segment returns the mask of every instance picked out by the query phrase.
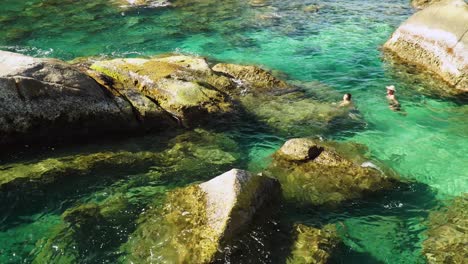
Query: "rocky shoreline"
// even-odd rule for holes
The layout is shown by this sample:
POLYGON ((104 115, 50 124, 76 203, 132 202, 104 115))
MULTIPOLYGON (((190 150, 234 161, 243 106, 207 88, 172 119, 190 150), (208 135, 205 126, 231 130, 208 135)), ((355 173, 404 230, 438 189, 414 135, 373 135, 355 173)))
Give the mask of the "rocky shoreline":
MULTIPOLYGON (((236 126, 236 121, 248 115, 253 121, 278 134, 301 136, 305 125, 308 135, 326 134, 336 119, 348 119, 348 112, 326 102, 312 98, 303 90, 257 66, 222 63, 214 64, 202 57, 177 54, 140 58, 81 59, 70 63, 54 59, 36 58, 0 50, 0 146, 21 145, 42 141, 72 140, 77 137, 102 138, 117 134, 177 131, 165 141, 143 150, 130 146, 121 146, 120 150, 43 159, 31 164, 15 164, 0 168, 0 199, 5 203, 0 209, 26 210, 32 195, 36 203, 47 203, 47 192, 61 183, 73 184, 86 179, 103 181, 122 178, 127 171, 142 170, 147 173, 122 181, 119 190, 137 189, 139 204, 132 195, 112 194, 101 200, 75 205, 60 213, 62 221, 46 241, 39 241, 34 253, 34 263, 78 262, 82 257, 93 254, 97 247, 118 249, 120 262, 144 263, 161 262, 190 263, 212 263, 228 254, 223 248, 237 241, 250 228, 252 222, 266 220, 285 202, 316 209, 339 206, 393 189, 406 183, 389 168, 371 157, 364 145, 309 138, 291 138, 273 154, 267 167, 258 174, 234 168, 242 164, 244 158, 238 151, 238 143, 207 127, 236 126), (211 174, 205 176, 204 180, 168 190, 140 190, 139 182, 151 183, 171 177, 188 178, 194 168, 222 173, 215 177, 211 174), (125 226, 129 232, 116 241, 107 236, 120 226, 125 226), (118 171, 111 176, 101 172, 110 169, 118 171), (153 199, 156 193, 166 199, 153 199)), ((413 1, 414 6, 422 9, 397 29, 383 47, 400 59, 435 73, 457 92, 468 92, 468 62, 467 43, 468 5, 460 0, 437 1, 413 1)), ((429 263, 462 262, 466 257, 466 197, 459 197, 439 212, 431 212, 422 252, 429 263)), ((287 227, 292 229, 286 263, 328 263, 341 242, 336 223, 319 226, 296 222, 287 227)), ((170 5, 165 1, 120 1, 131 6, 170 5)), ((250 1, 251 6, 264 6, 266 1, 250 1)), ((320 8, 310 7, 309 12, 317 12, 320 8)))

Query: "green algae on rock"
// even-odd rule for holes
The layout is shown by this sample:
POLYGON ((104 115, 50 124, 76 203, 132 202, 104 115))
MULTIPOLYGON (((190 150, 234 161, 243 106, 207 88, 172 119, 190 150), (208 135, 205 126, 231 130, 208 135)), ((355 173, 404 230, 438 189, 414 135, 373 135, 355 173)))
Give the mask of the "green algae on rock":
POLYGON ((123 261, 132 262, 152 262, 156 261, 182 263, 188 262, 199 263, 209 263, 218 252, 218 248, 224 243, 226 243, 244 229, 261 207, 266 207, 279 191, 279 185, 275 180, 265 177, 253 175, 245 171, 233 169, 207 182, 182 188, 169 193, 163 211, 159 208, 151 208, 141 215, 138 228, 124 247, 128 254, 123 261))
MULTIPOLYGON (((233 105, 224 93, 204 78, 198 79, 196 74, 210 75, 211 71, 204 59, 195 57, 183 56, 175 56, 171 57, 146 59, 116 59, 108 61, 97 61, 89 68, 104 74, 113 79, 113 83, 117 82, 124 92, 128 90, 135 90, 145 96, 156 104, 179 120, 183 125, 188 126, 199 123, 208 116, 212 118, 216 115, 224 114, 233 111, 233 105)), ((229 83, 223 76, 219 76, 212 79, 222 79, 229 83)))
POLYGON ((297 138, 290 140, 279 149, 273 156, 273 162, 265 171, 266 175, 277 178, 281 184, 284 195, 286 199, 292 199, 304 203, 309 203, 314 205, 329 204, 337 204, 343 201, 362 197, 364 193, 369 193, 392 187, 395 180, 386 176, 381 169, 369 162, 363 163, 365 159, 361 154, 356 151, 348 151, 356 148, 355 146, 349 147, 342 147, 347 143, 331 143, 305 138, 297 138))
POLYGON ((326 225, 320 229, 311 227, 301 224, 297 224, 295 227, 295 241, 293 245, 290 257, 288 257, 286 263, 289 264, 326 264, 340 241, 336 229, 334 225, 326 225))
POLYGON ((288 84, 281 80, 275 77, 267 71, 259 67, 255 66, 247 66, 241 65, 220 63, 213 66, 213 70, 217 72, 221 72, 227 74, 232 78, 246 82, 250 86, 252 87, 254 92, 259 91, 269 91, 281 89, 286 89, 291 87, 288 84))
POLYGON ((132 207, 129 199, 123 195, 119 194, 110 197, 99 203, 89 203, 80 205, 67 210, 62 215, 63 222, 55 227, 47 240, 43 239, 37 243, 37 247, 33 253, 35 256, 33 263, 66 263, 85 262, 99 259, 99 252, 117 248, 126 239, 125 232, 120 232, 116 233, 115 230, 131 227, 139 212, 138 207, 132 207))
POLYGON ((427 238, 423 243, 423 253, 430 264, 448 263, 465 263, 468 258, 468 251, 467 247, 468 241, 468 196, 466 193, 465 195, 454 199, 448 206, 438 211, 431 212, 428 223, 427 238))
POLYGON ((28 189, 35 184, 37 186, 50 184, 64 178, 88 174, 92 171, 102 170, 107 168, 122 169, 127 170, 139 167, 148 167, 154 164, 158 156, 158 153, 148 152, 135 152, 121 151, 119 152, 106 152, 58 158, 50 158, 31 164, 10 164, 2 169, 2 174, 0 178, 0 190, 17 189, 28 189))
POLYGON ((395 31, 390 39, 385 43, 384 48, 394 53, 403 60, 409 63, 419 65, 428 70, 438 75, 459 92, 468 92, 468 36, 466 33, 468 30, 468 5, 462 0, 443 0, 443 1, 432 4, 423 10, 413 15, 395 31))

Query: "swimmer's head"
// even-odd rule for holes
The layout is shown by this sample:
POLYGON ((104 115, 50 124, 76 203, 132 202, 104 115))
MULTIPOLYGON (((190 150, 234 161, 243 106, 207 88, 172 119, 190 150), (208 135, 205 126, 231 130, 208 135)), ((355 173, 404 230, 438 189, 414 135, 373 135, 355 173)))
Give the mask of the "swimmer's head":
POLYGON ((396 90, 394 85, 389 85, 391 86, 386 86, 387 92, 389 94, 394 94, 396 90))
POLYGON ((345 95, 344 93, 343 100, 346 101, 351 101, 352 95, 350 93, 346 93, 345 95))

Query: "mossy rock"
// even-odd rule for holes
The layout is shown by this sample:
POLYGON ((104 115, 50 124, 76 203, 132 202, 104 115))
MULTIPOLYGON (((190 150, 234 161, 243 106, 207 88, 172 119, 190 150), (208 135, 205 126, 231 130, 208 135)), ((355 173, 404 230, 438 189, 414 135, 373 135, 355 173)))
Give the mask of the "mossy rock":
POLYGON ((102 152, 90 154, 45 159, 36 163, 28 164, 10 164, 2 169, 2 173, 0 177, 0 190, 5 190, 9 188, 31 188, 31 185, 39 186, 42 184, 47 184, 64 178, 89 174, 91 172, 107 168, 119 168, 126 169, 139 167, 150 166, 158 158, 158 153, 148 152, 138 152, 121 151, 117 152, 102 152))
POLYGON ((63 223, 57 226, 52 232, 51 236, 46 240, 38 240, 35 252, 35 257, 33 263, 69 263, 86 262, 86 259, 92 259, 100 251, 117 247, 121 242, 123 238, 115 234, 115 231, 119 225, 124 225, 135 217, 135 212, 130 209, 128 201, 122 196, 116 196, 106 200, 99 204, 93 203, 83 204, 65 211, 62 215, 63 223))
POLYGON ((204 183, 176 190, 168 194, 167 200, 163 208, 157 207, 150 209, 141 215, 138 228, 124 247, 128 255, 121 261, 126 262, 146 263, 154 261, 176 263, 210 263, 218 252, 219 248, 229 241, 245 228, 260 208, 267 206, 279 191, 279 186, 275 180, 259 176, 254 176, 247 172, 234 169, 204 183))
POLYGON ((280 90, 285 89, 289 89, 290 87, 287 83, 279 79, 274 76, 269 72, 259 67, 250 65, 248 66, 233 64, 220 63, 213 66, 213 71, 221 72, 230 76, 233 78, 246 82, 250 86, 251 86, 253 91, 260 91, 262 92, 280 90))
POLYGON ((244 109, 259 120, 280 133, 288 134, 301 135, 319 134, 328 130, 332 122, 338 118, 347 118, 349 110, 338 108, 330 103, 321 102, 308 97, 303 91, 296 91, 278 95, 270 94, 264 94, 260 95, 248 94, 239 98, 244 109))
POLYGON ((291 255, 287 259, 286 264, 326 264, 336 248, 340 241, 337 231, 334 225, 327 225, 319 229, 311 227, 301 224, 297 224, 294 231, 295 241, 292 247, 291 255))
POLYGON ((466 262, 468 258, 468 251, 467 247, 468 243, 468 196, 466 193, 464 196, 456 198, 447 206, 438 211, 430 212, 427 234, 427 238, 423 243, 423 253, 430 264, 454 263, 461 264, 466 262))
POLYGON ((396 183, 395 179, 389 177, 373 163, 363 163, 366 159, 355 149, 363 150, 355 146, 345 147, 341 146, 346 144, 331 143, 306 138, 302 139, 292 139, 273 155, 273 161, 264 173, 269 176, 276 178, 280 181, 285 198, 314 205, 329 204, 337 204, 346 200, 359 198, 368 193, 390 188, 396 183))
POLYGON ((178 120, 185 126, 190 126, 214 116, 229 113, 234 110, 232 103, 222 90, 230 86, 230 80, 223 76, 219 76, 212 73, 205 60, 201 58, 180 55, 167 57, 147 59, 116 59, 108 61, 97 61, 90 66, 91 69, 105 75, 112 80, 109 86, 120 91, 121 94, 128 94, 132 91, 142 94, 158 106, 178 120))

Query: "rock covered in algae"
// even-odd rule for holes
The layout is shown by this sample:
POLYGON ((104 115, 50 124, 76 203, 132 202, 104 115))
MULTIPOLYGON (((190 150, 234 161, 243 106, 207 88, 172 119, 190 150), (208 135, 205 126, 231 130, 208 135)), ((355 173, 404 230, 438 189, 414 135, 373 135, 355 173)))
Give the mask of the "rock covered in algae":
POLYGON ((435 73, 439 76, 458 92, 468 92, 468 35, 464 33, 468 32, 468 4, 463 0, 444 0, 439 2, 431 4, 426 8, 412 16, 395 31, 389 40, 385 43, 384 48, 394 53, 400 58, 412 64, 420 65, 423 68, 435 73))
POLYGON ((149 166, 154 164, 158 157, 158 153, 148 152, 138 152, 120 151, 118 152, 102 152, 85 155, 70 156, 58 158, 53 158, 45 159, 33 164, 9 164, 2 168, 2 173, 0 176, 0 190, 5 191, 10 191, 13 189, 21 190, 23 188, 30 189, 30 188, 54 183, 56 181, 69 177, 84 175, 104 169, 115 169, 126 170, 149 166))
POLYGON ((271 73, 259 67, 255 66, 246 66, 242 65, 232 64, 219 63, 212 67, 214 71, 221 72, 226 74, 233 78, 246 82, 256 90, 265 91, 273 90, 278 89, 285 89, 290 88, 288 84, 272 75, 271 73))
POLYGON ((86 133, 90 130, 101 131, 120 130, 133 127, 137 125, 131 110, 124 101, 106 93, 94 80, 76 68, 64 62, 53 59, 40 59, 0 50, 0 144, 11 143, 24 138, 55 137, 71 136, 86 133))
POLYGON ((99 258, 99 252, 117 248, 126 238, 124 229, 131 225, 138 212, 132 207, 128 198, 120 194, 111 197, 99 203, 89 203, 80 205, 66 210, 62 215, 63 222, 52 230, 48 239, 44 239, 37 242, 37 246, 33 253, 35 256, 33 263, 77 263, 95 261, 99 258))
POLYGON ((225 94, 213 85, 226 81, 225 85, 230 86, 229 80, 222 76, 217 76, 213 75, 205 60, 201 58, 180 55, 160 58, 144 59, 117 59, 106 61, 98 61, 91 65, 92 69, 112 78, 112 84, 116 83, 122 88, 118 90, 125 96, 129 93, 135 93, 142 94, 157 105, 186 125, 197 123, 209 116, 231 112, 233 109, 233 105, 225 94), (198 78, 199 74, 203 77, 198 78))
POLYGON ((140 263, 160 262, 181 263, 209 263, 216 255, 220 246, 236 236, 240 232, 245 229, 254 216, 258 215, 259 210, 268 206, 277 195, 279 191, 279 185, 274 179, 253 175, 245 171, 233 169, 207 182, 175 190, 169 194, 165 205, 161 213, 160 208, 150 209, 141 215, 139 225, 136 231, 131 237, 125 248, 128 253, 125 261, 140 263))
POLYGON ((334 250, 340 242, 336 229, 333 225, 327 225, 320 229, 307 226, 302 224, 295 225, 295 241, 292 248, 291 254, 287 259, 286 264, 323 264, 327 263, 334 250))
POLYGON ((439 211, 435 211, 430 214, 427 233, 427 238, 423 243, 423 253, 430 264, 449 263, 465 263, 468 259, 468 195, 465 194, 464 196, 455 198, 451 203, 451 204, 439 211))
POLYGON ((285 198, 316 205, 327 204, 336 204, 346 200, 360 198, 365 193, 392 187, 395 180, 386 176, 377 166, 369 162, 361 154, 363 148, 345 143, 327 142, 304 138, 292 139, 285 143, 282 148, 273 155, 273 161, 264 173, 269 176, 277 178, 281 184, 285 198))
POLYGON ((312 133, 322 133, 330 128, 333 121, 338 118, 346 118, 349 110, 343 109, 339 109, 331 104, 315 100, 309 97, 302 91, 295 91, 277 95, 271 94, 264 94, 258 95, 250 94, 240 97, 240 101, 247 112, 251 114, 259 121, 263 122, 271 128, 283 134, 308 135, 312 133))

